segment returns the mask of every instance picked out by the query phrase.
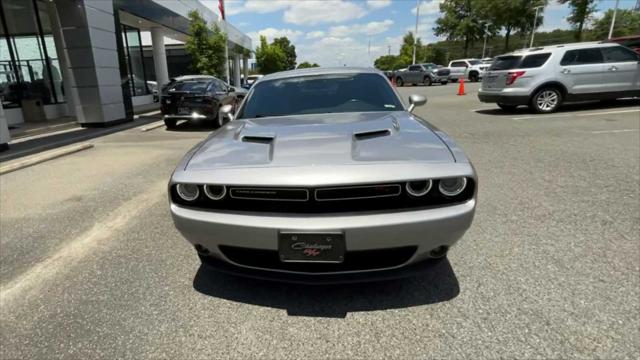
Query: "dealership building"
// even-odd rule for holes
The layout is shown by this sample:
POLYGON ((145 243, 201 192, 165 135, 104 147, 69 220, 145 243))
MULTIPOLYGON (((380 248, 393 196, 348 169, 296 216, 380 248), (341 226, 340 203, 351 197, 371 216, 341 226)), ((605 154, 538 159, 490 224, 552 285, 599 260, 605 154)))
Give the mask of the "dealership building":
MULTIPOLYGON (((217 22, 228 37, 230 83, 239 85, 242 72, 246 77, 248 61, 246 56, 252 48, 250 38, 218 17, 218 13, 195 0, 0 0, 0 95, 2 102, 0 113, 0 133, 7 133, 5 128, 67 116, 75 117, 82 126, 105 126, 133 119, 134 108, 153 102, 151 78, 157 80, 158 86, 169 81, 165 42, 186 42, 189 26, 188 13, 196 9, 209 22, 217 22), (151 61, 144 59, 143 38, 150 39, 150 45, 151 61)), ((0 138, 0 143, 8 141, 0 138)))

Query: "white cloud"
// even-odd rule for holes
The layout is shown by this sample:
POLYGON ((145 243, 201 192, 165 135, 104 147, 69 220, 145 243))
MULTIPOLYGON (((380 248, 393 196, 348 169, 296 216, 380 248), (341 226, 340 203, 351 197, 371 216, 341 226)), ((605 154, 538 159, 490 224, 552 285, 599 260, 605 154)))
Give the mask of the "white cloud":
POLYGON ((260 45, 260 36, 265 36, 270 43, 274 38, 286 36, 291 42, 294 42, 302 36, 305 33, 299 30, 285 29, 265 28, 256 32, 251 32, 247 34, 252 40, 252 44, 256 47, 260 45))
POLYGON ((326 34, 322 31, 311 31, 306 34, 306 38, 309 39, 315 39, 323 37, 326 34))
POLYGON ((341 0, 306 0, 304 1, 294 2, 284 13, 283 19, 285 22, 300 25, 314 25, 320 23, 337 23, 349 20, 360 18, 366 14, 366 10, 358 4, 341 0))
MULTIPOLYGON (((439 5, 445 0, 434 0, 426 1, 428 0, 423 0, 420 4, 420 16, 430 16, 441 13, 440 12, 440 10, 439 5)), ((411 14, 416 14, 417 8, 418 7, 413 7, 411 11, 413 13, 411 14)))
POLYGON ((367 6, 370 8, 374 9, 378 9, 386 7, 390 5, 391 5, 391 0, 367 0, 367 6))
POLYGON ((305 61, 314 62, 326 67, 335 66, 357 66, 370 67, 375 59, 380 56, 387 54, 387 44, 377 43, 372 42, 370 48, 367 40, 360 42, 350 37, 333 37, 329 36, 312 43, 305 43, 296 47, 299 62, 305 61), (371 55, 369 58, 369 50, 371 55))
POLYGON ((391 20, 385 20, 383 21, 375 21, 364 24, 344 25, 336 26, 329 28, 329 36, 336 37, 344 37, 355 34, 373 35, 378 34, 385 32, 395 23, 391 20))

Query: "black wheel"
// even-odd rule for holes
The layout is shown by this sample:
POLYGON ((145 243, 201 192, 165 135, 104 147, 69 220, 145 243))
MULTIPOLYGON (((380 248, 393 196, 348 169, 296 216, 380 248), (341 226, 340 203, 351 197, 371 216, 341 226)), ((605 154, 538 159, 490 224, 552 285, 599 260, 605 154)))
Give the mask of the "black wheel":
POLYGON ((562 94, 560 90, 556 88, 544 88, 537 91, 531 99, 529 105, 532 110, 537 113, 551 113, 556 111, 562 102, 562 94))
POLYGON ((453 78, 449 80, 454 83, 458 82, 458 79, 457 78, 453 78))
POLYGON ((447 85, 448 83, 448 81, 443 81, 442 80, 441 85, 447 85))
POLYGON ((428 76, 424 78, 423 83, 427 86, 432 86, 432 82, 433 83, 430 77, 428 77, 428 76))
POLYGON ((479 79, 479 77, 477 73, 473 72, 472 71, 469 75, 469 80, 472 82, 477 82, 479 79))
POLYGON ((509 105, 500 103, 496 104, 503 110, 508 112, 512 112, 516 110, 517 106, 518 105, 509 105))
POLYGON ((403 86, 404 84, 403 80, 401 79, 403 78, 398 77, 396 80, 396 85, 399 87, 403 86))
POLYGON ((165 117, 164 122, 167 129, 171 129, 175 128, 177 124, 177 120, 175 119, 166 119, 165 117))

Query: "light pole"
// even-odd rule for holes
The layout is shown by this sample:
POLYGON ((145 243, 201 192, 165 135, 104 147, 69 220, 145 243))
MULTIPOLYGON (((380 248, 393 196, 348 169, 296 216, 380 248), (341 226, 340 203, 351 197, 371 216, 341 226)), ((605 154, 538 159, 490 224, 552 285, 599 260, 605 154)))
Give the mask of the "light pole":
POLYGON ((487 39, 488 31, 488 24, 486 24, 485 27, 484 41, 483 46, 482 55, 482 59, 486 58, 485 57, 485 52, 487 39))
POLYGON ((543 7, 544 6, 536 6, 535 9, 536 10, 535 13, 533 24, 532 33, 531 37, 530 48, 534 47, 533 46, 535 31, 536 30, 537 20, 539 9, 543 7))
POLYGON ((616 1, 613 14, 609 32, 608 37, 608 39, 611 39, 613 34, 613 31, 615 23, 618 5, 619 5, 619 0, 616 0, 616 1))
POLYGON ((418 36, 417 38, 418 28, 419 16, 420 4, 420 0, 416 0, 416 6, 417 4, 416 11, 416 19, 414 36, 413 55, 412 60, 412 64, 416 64, 416 52, 417 42, 418 36))

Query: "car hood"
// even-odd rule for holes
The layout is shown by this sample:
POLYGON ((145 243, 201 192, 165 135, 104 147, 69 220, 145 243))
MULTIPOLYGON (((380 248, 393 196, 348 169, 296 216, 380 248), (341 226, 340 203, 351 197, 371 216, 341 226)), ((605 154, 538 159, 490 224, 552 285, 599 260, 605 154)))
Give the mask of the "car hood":
POLYGON ((205 142, 192 156, 185 170, 194 171, 233 167, 281 167, 304 166, 343 165, 371 163, 414 162, 437 163, 450 163, 455 161, 451 151, 426 123, 405 111, 388 112, 319 114, 235 120, 229 123, 210 136, 205 142))

